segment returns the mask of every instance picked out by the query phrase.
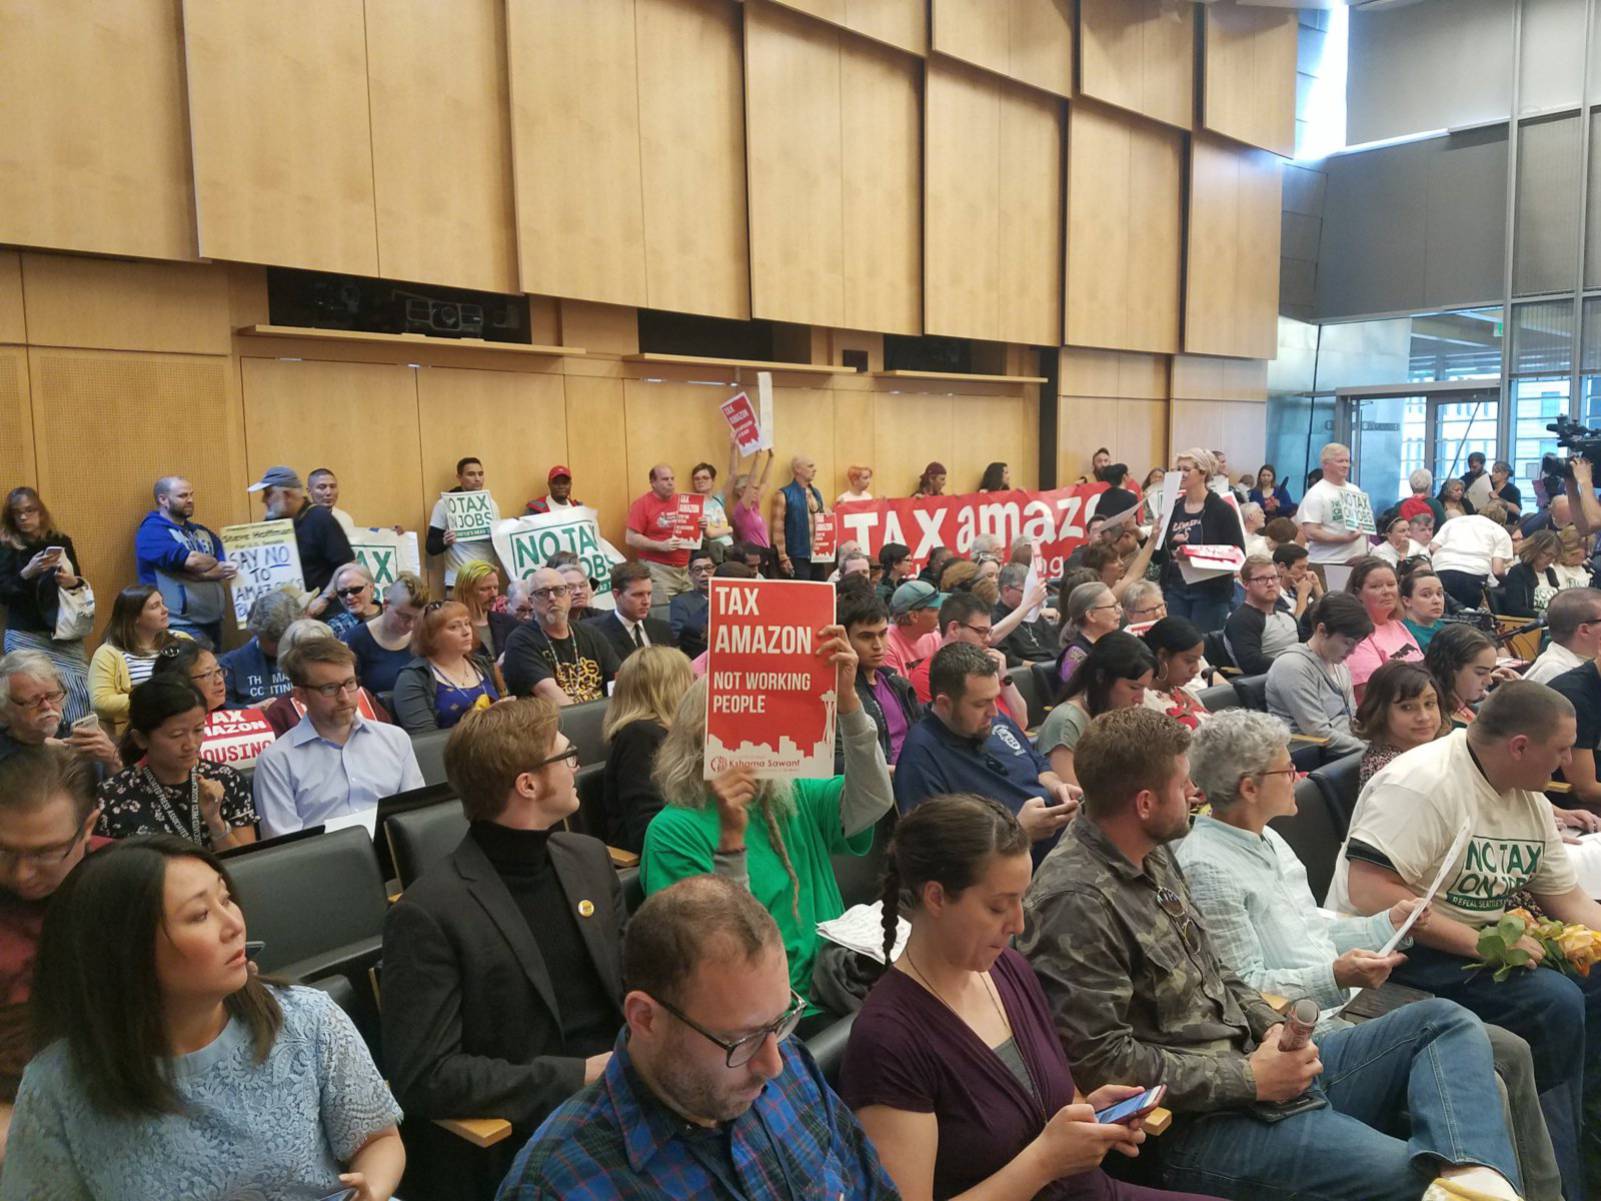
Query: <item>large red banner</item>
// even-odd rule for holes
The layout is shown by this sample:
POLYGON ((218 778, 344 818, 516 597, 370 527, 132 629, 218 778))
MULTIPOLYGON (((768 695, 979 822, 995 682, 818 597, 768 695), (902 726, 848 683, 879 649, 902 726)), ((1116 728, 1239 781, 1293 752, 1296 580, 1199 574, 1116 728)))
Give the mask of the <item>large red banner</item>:
POLYGON ((1098 482, 1045 491, 1014 490, 923 498, 899 498, 847 502, 836 507, 840 540, 856 543, 876 559, 881 546, 893 542, 909 546, 913 560, 922 564, 936 547, 945 546, 962 555, 968 554, 976 537, 987 533, 999 538, 1004 549, 1020 537, 1040 544, 1043 562, 1038 567, 1045 579, 1059 577, 1069 554, 1085 541, 1085 526, 1108 485, 1098 482))

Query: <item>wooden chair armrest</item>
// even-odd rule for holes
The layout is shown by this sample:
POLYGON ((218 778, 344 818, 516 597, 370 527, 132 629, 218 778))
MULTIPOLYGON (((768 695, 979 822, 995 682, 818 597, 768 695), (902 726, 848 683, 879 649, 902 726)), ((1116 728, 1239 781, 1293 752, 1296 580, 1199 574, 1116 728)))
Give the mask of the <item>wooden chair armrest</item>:
POLYGON ((1551 793, 1567 794, 1572 792, 1572 785, 1565 781, 1549 780, 1544 787, 1544 792, 1551 793))
POLYGON ((1171 1111, 1164 1107, 1159 1106, 1150 1111, 1143 1119, 1143 1129, 1149 1136, 1161 1136, 1171 1125, 1174 1116, 1171 1111))
POLYGON ((1330 742, 1330 738, 1326 736, 1316 736, 1297 733, 1292 733, 1289 740, 1292 744, 1324 746, 1330 742))
POLYGON ((434 1124, 478 1147, 485 1148, 495 1145, 511 1135, 513 1127, 507 1120, 496 1118, 479 1119, 435 1119, 434 1124))
POLYGON ((1275 993, 1262 992, 1260 995, 1265 1003, 1271 1008, 1281 1011, 1285 1009, 1289 1003, 1287 997, 1275 993))
MULTIPOLYGON (((1236 667, 1226 666, 1219 666, 1215 670, 1224 677, 1239 677, 1243 675, 1242 670, 1236 667)), ((1167 1111, 1159 1109, 1152 1112, 1154 1113, 1167 1111)))
POLYGON ((614 866, 618 868, 634 867, 639 865, 641 859, 638 854, 608 845, 607 849, 614 866))

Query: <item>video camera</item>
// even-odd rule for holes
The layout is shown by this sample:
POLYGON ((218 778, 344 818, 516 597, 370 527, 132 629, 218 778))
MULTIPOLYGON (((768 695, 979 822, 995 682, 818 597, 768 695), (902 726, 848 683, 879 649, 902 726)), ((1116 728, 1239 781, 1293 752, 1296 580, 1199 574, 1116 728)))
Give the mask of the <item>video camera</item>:
POLYGON ((1555 434, 1558 445, 1568 450, 1570 454, 1565 457, 1547 453, 1542 459, 1540 473, 1542 478, 1555 478, 1565 481, 1572 479, 1571 457, 1575 452, 1593 464, 1601 464, 1601 434, 1565 416, 1561 416, 1545 427, 1555 434))

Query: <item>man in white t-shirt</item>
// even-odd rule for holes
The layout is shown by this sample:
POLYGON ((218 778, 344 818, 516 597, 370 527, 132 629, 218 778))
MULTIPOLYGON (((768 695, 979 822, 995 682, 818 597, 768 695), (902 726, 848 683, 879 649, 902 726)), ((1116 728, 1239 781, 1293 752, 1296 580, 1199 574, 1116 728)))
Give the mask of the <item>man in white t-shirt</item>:
MULTIPOLYGON (((491 538, 461 539, 450 529, 445 498, 441 496, 432 509, 426 537, 426 548, 428 555, 445 557, 445 580, 447 587, 451 587, 460 568, 473 561, 497 562, 491 538)), ((472 455, 460 459, 456 466, 457 485, 451 492, 474 492, 487 490, 485 469, 481 461, 472 455)), ((492 496, 488 498, 491 527, 501 521, 498 505, 492 496)))
MULTIPOLYGON (((1319 453, 1323 478, 1308 490, 1296 514, 1306 539, 1310 562, 1316 567, 1347 564, 1368 554, 1367 535, 1376 532, 1371 504, 1365 493, 1349 482, 1351 459, 1349 447, 1331 442, 1319 453)), ((1343 587, 1343 579, 1329 586, 1343 587)))
MULTIPOLYGON (((1582 1082, 1587 1145, 1601 1132, 1601 971, 1576 979, 1538 964, 1543 948, 1527 937, 1520 944, 1531 963, 1498 983, 1489 971, 1465 971, 1476 961, 1479 932, 1501 921, 1515 893, 1527 889, 1550 917, 1601 930, 1601 906, 1580 888, 1543 788, 1554 772, 1569 764, 1577 730, 1573 705, 1549 687, 1520 680, 1498 686, 1469 726, 1404 754, 1374 776, 1361 794, 1337 863, 1328 906, 1345 913, 1372 914, 1427 891, 1464 826, 1470 837, 1448 867, 1426 928, 1415 932, 1415 945, 1391 979, 1455 1001, 1529 1041, 1540 1094, 1582 1082)), ((1564 1099, 1545 1113, 1566 1181, 1579 1159, 1578 1118, 1564 1099)))
POLYGON ((1467 608, 1481 608, 1484 604, 1483 589, 1505 575, 1513 556, 1513 546, 1506 526, 1507 510, 1498 502, 1492 501, 1479 513, 1450 518, 1435 534, 1429 546, 1432 563, 1447 592, 1467 608))

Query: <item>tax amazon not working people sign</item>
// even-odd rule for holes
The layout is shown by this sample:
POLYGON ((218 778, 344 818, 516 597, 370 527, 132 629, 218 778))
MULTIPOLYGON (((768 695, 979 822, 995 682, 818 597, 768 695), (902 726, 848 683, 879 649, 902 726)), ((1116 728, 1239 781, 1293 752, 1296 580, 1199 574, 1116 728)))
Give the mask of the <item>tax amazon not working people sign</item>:
POLYGON ((1040 570, 1047 579, 1061 576, 1067 556, 1085 541, 1085 526, 1108 485, 1098 482, 1045 491, 1015 490, 920 498, 897 498, 847 502, 836 507, 839 542, 854 541, 875 559, 885 543, 900 543, 910 548, 912 560, 923 564, 936 547, 943 546, 965 556, 979 535, 995 535, 1005 548, 1020 537, 1039 544, 1044 561, 1040 570))
POLYGON ((751 767, 758 778, 819 778, 833 775, 836 701, 836 670, 819 652, 821 630, 834 622, 835 590, 829 583, 760 580, 712 579, 709 593, 705 778, 712 779, 736 764, 751 767))
POLYGON ((595 509, 581 506, 504 520, 495 527, 492 536, 494 549, 510 579, 527 579, 559 552, 571 552, 577 555, 583 570, 594 586, 593 608, 609 610, 615 607, 610 588, 610 573, 613 565, 624 561, 624 556, 599 534, 595 509))

